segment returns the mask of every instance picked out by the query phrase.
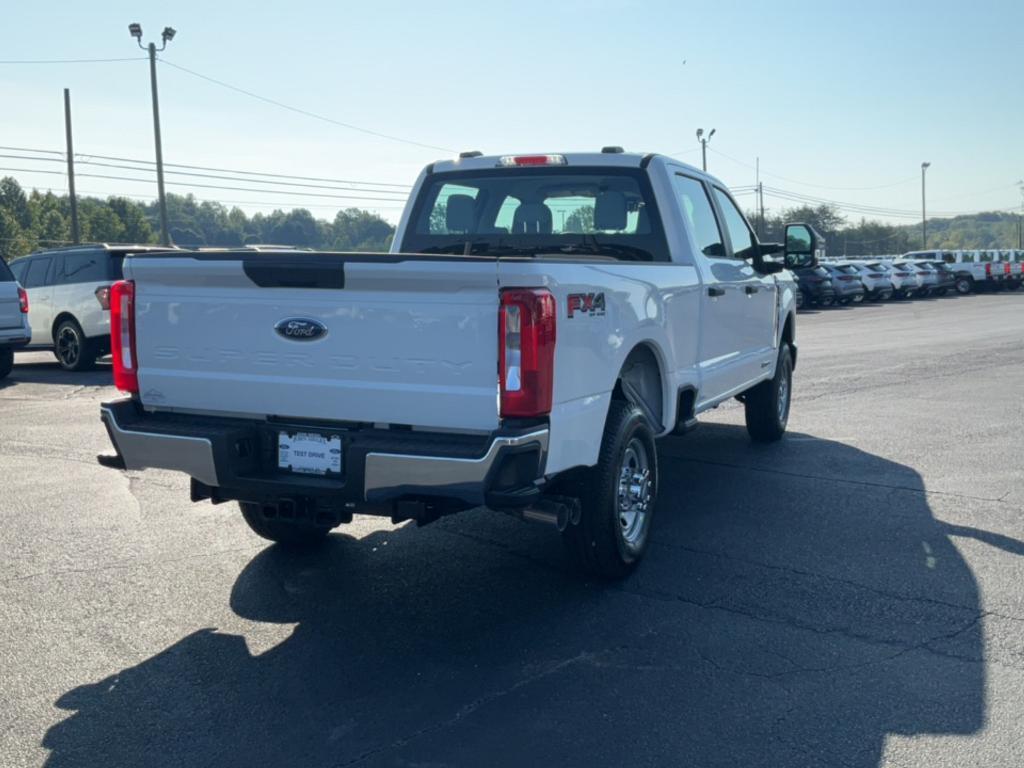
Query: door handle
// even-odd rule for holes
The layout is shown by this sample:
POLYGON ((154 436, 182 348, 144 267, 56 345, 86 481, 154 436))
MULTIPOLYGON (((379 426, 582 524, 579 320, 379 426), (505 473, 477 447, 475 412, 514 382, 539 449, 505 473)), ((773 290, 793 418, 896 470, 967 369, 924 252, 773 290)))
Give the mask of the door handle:
POLYGON ((723 296, 725 293, 725 289, 718 287, 708 287, 708 295, 712 297, 723 296))
POLYGON ((745 289, 746 294, 750 295, 758 292, 760 287, 754 286, 746 286, 745 289))

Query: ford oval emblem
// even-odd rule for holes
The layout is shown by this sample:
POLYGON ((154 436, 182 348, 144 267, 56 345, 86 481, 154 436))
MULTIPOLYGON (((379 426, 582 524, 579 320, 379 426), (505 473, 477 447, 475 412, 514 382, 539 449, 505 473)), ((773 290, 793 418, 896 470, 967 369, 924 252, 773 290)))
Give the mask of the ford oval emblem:
POLYGON ((309 318, 293 317, 281 320, 275 326, 276 333, 286 339, 297 341, 312 341, 324 337, 327 333, 327 327, 318 321, 309 318))

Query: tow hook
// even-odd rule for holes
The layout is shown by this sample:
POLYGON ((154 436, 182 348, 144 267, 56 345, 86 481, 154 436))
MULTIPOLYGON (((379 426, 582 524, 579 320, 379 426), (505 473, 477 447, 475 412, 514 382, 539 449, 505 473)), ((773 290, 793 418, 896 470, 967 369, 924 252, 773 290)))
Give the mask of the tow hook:
POLYGON ((581 518, 581 506, 578 498, 562 496, 543 496, 531 506, 511 513, 524 520, 554 525, 559 532, 563 531, 570 525, 578 525, 581 518))

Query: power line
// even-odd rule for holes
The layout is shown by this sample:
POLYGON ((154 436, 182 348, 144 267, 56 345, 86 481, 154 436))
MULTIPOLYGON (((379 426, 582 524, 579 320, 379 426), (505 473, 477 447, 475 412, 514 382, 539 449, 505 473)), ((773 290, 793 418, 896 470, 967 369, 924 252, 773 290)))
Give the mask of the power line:
MULTIPOLYGON (((396 198, 382 198, 360 195, 341 195, 318 193, 295 192, 287 190, 274 190, 275 194, 303 197, 330 199, 343 199, 388 202, 395 203, 396 198)), ((168 181, 167 184, 188 187, 234 191, 264 193, 270 191, 265 189, 214 185, 191 182, 184 182, 168 181)), ((142 183, 152 183, 151 179, 143 179, 112 175, 102 174, 80 173, 75 176, 142 183)), ((63 171, 52 171, 35 169, 0 167, 0 171, 57 175, 63 175, 63 171)))
POLYGON ((39 60, 0 60, 0 65, 25 65, 48 64, 71 64, 94 63, 102 63, 121 62, 145 60, 147 57, 131 57, 127 58, 80 59, 61 59, 39 60))
MULTIPOLYGON (((252 171, 177 163, 164 163, 165 167, 173 167, 193 170, 210 171, 253 176, 263 176, 275 178, 325 182, 343 184, 371 185, 381 187, 394 187, 406 190, 410 189, 412 185, 377 181, 364 181, 323 177, 317 177, 252 171)), ((75 158, 93 158, 155 166, 155 161, 97 154, 76 152, 75 158)), ((5 146, 0 146, 0 150, 59 155, 63 162, 64 151, 5 146)))
MULTIPOLYGON (((317 189, 325 189, 337 191, 349 191, 391 195, 395 195, 404 200, 407 193, 403 190, 380 189, 375 188, 312 184, 306 183, 256 179, 248 179, 231 176, 184 171, 166 170, 167 174, 222 180, 317 189)), ((108 163, 89 160, 77 160, 78 164, 139 172, 153 170, 150 168, 142 168, 116 163, 108 163)), ((53 162, 64 163, 64 158, 34 157, 0 153, 0 158, 20 160, 26 160, 32 162, 53 162)))
POLYGON ((428 149, 454 153, 456 150, 407 139, 400 137, 376 131, 340 121, 266 97, 176 64, 163 57, 159 57, 162 63, 195 77, 289 111, 319 120, 334 125, 380 138, 428 149))
MULTIPOLYGON (((761 168, 761 174, 799 185, 837 191, 866 191, 890 188, 918 180, 918 175, 897 181, 880 185, 855 187, 831 186, 799 181, 765 171, 761 168)), ((719 155, 751 170, 759 170, 755 166, 728 155, 709 145, 711 151, 719 155)))

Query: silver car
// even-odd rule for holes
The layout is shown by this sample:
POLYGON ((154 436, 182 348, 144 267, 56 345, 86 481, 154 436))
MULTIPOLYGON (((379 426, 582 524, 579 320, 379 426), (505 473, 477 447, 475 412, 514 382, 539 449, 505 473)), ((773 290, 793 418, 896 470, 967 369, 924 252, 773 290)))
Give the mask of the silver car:
POLYGON ((895 288, 886 268, 881 262, 873 263, 856 263, 852 264, 858 271, 866 292, 866 299, 874 301, 887 300, 892 298, 895 288))
POLYGON ((28 300, 26 292, 18 283, 4 260, 0 257, 0 380, 10 374, 13 366, 14 350, 28 342, 31 336, 31 331, 28 319, 28 300))

